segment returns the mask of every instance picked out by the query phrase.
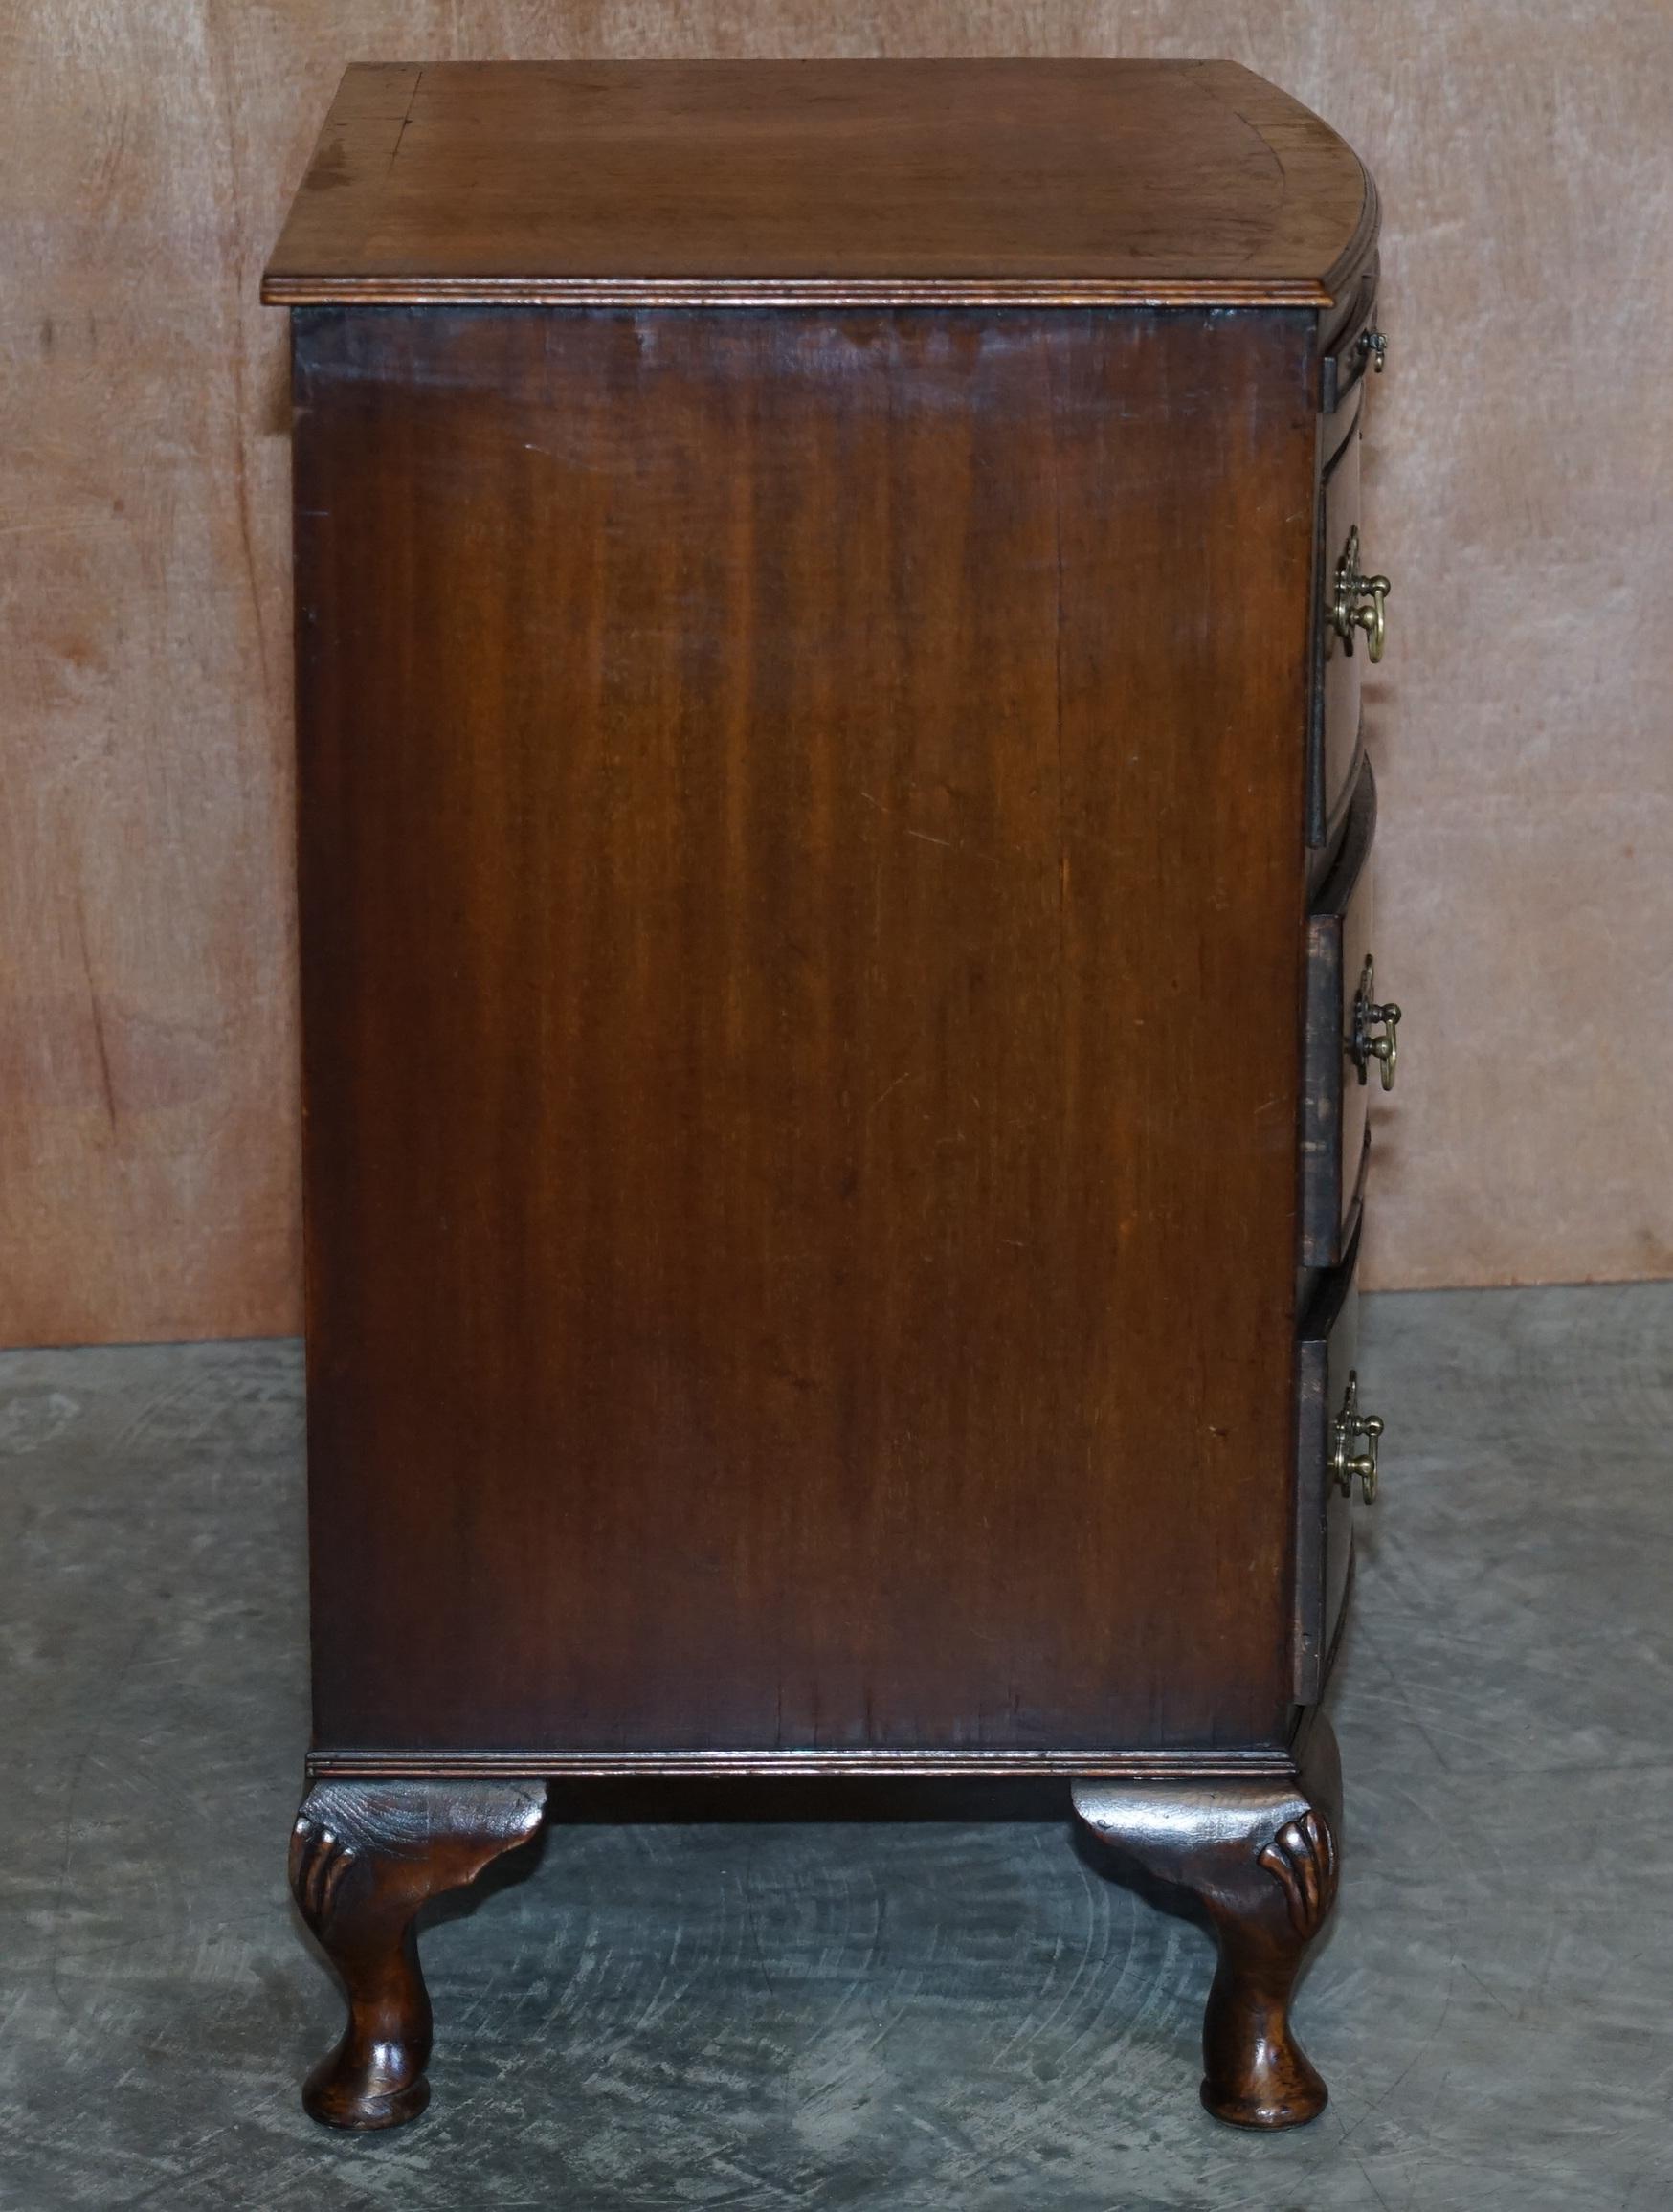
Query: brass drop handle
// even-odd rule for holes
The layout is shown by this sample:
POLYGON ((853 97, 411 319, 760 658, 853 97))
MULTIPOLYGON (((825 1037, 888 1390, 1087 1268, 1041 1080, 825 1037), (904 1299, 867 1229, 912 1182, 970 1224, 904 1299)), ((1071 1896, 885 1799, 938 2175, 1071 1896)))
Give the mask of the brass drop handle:
POLYGON ((1367 358, 1371 367, 1375 373, 1382 373, 1385 366, 1387 347, 1387 338, 1379 329, 1369 328, 1362 332, 1358 340, 1358 347, 1367 358))
POLYGON ((1378 1483, 1377 1448, 1385 1424, 1379 1417, 1362 1414, 1359 1410, 1357 1374, 1350 1371, 1342 1406, 1332 1424, 1333 1446, 1328 1464, 1329 1475, 1344 1496, 1351 1496, 1352 1481, 1358 1477, 1364 1501, 1369 1504, 1375 1498, 1378 1483), (1350 1447, 1361 1440, 1369 1446, 1363 1454, 1354 1454, 1350 1447))
POLYGON ((1368 658, 1375 664, 1383 656, 1386 633, 1385 603, 1392 588, 1388 577, 1378 574, 1365 576, 1359 570, 1360 540, 1357 525, 1351 526, 1347 543, 1335 568, 1331 620, 1336 634, 1342 637, 1346 653, 1351 658, 1355 627, 1366 632, 1368 658))
POLYGON ((1349 1040, 1349 1051, 1355 1063, 1360 1084, 1367 1083, 1370 1062, 1374 1060, 1379 1063, 1382 1087, 1387 1091, 1394 1086, 1397 1059, 1397 1031, 1402 1010, 1396 1002, 1376 1003, 1374 996, 1374 969, 1372 956, 1366 956, 1353 1004, 1351 1032, 1349 1040))

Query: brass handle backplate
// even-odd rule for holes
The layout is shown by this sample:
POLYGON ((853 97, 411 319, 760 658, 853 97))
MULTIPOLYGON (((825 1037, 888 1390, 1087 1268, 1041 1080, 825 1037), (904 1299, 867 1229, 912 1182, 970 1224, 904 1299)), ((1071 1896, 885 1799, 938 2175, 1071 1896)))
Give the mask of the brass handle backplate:
POLYGON ((1345 652, 1351 657, 1356 627, 1366 633, 1368 657, 1374 664, 1382 659, 1386 635, 1385 603, 1392 588, 1388 577, 1380 574, 1365 575, 1359 571, 1360 540, 1357 525, 1351 527, 1343 552, 1336 565, 1330 620, 1336 635, 1343 639, 1345 652))
POLYGON ((1367 1083, 1370 1062, 1374 1059, 1379 1064, 1382 1087, 1387 1091, 1394 1086, 1397 1059, 1397 1031, 1402 1010, 1396 1002, 1376 1003, 1374 995, 1374 967, 1372 955, 1366 956, 1353 1003, 1351 1027, 1347 1048, 1355 1064, 1360 1084, 1367 1083))
POLYGON ((1342 1407, 1332 1422, 1332 1449, 1328 1464, 1329 1476, 1344 1496, 1350 1496, 1353 1479, 1359 1479, 1363 1498, 1368 1504, 1375 1498, 1378 1483, 1377 1449, 1385 1423, 1375 1415, 1364 1415, 1359 1411, 1357 1372, 1350 1372, 1342 1407), (1350 1447, 1362 1441, 1367 1446, 1365 1453, 1355 1454, 1350 1447))

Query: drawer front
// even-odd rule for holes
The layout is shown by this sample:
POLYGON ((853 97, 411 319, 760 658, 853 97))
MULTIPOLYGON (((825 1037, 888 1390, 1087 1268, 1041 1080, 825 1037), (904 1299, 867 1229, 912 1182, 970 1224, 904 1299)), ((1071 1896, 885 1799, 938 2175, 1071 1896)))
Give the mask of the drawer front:
MULTIPOLYGON (((1357 386, 1347 395, 1337 413, 1322 417, 1320 428, 1320 464, 1322 491, 1327 488, 1334 468, 1350 440, 1358 437, 1362 426, 1363 390, 1357 386)), ((1321 507, 1320 527, 1323 532, 1325 518, 1321 507)))
POLYGON ((1380 369, 1384 348, 1377 317, 1378 266, 1373 262, 1361 279, 1356 305, 1337 336, 1330 341, 1321 359, 1320 406, 1326 416, 1344 414, 1350 400, 1357 396, 1368 369, 1380 369))
POLYGON ((1313 697, 1313 771, 1308 840, 1316 845, 1329 841, 1351 785, 1353 769, 1361 749, 1361 681, 1368 661, 1364 637, 1354 637, 1350 652, 1330 619, 1338 566, 1348 554, 1360 519, 1360 436, 1356 423, 1324 476, 1313 697))
MULTIPOLYGON (((1296 1692, 1299 1703, 1312 1703, 1322 1693, 1346 1604, 1352 1558, 1352 1503, 1330 1466, 1343 1420, 1361 1395, 1358 1369, 1357 1229, 1340 1267, 1323 1277, 1303 1326, 1298 1350, 1298 1408, 1296 1649, 1296 1692)), ((1344 1449, 1355 1458, 1371 1448, 1363 1438, 1349 1433, 1344 1449)))
POLYGON ((1353 1236, 1369 1144, 1367 1067, 1362 1069, 1353 1051, 1366 970, 1372 951, 1372 902, 1370 859, 1375 825, 1377 793, 1368 759, 1361 766, 1337 859, 1318 895, 1307 924, 1305 1039, 1302 1108, 1300 1192, 1300 1264, 1308 1269, 1335 1267, 1353 1236))

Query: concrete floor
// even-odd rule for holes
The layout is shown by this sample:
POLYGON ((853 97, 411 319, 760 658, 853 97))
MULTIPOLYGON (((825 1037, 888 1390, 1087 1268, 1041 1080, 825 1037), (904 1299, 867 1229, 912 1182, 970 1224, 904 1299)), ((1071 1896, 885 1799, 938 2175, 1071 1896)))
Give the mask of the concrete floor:
POLYGON ((1071 1846, 1060 1794, 840 1801, 864 1819, 732 1821, 714 1793, 591 1799, 520 1870, 430 1930, 424 1944, 439 2023, 432 2112, 413 2129, 371 2140, 331 2136, 303 2118, 295 2084, 339 2025, 338 1999, 291 1917, 280 1871, 306 1731, 298 1354, 283 1343, 16 1353, 0 1357, 0 1629, 7 1669, 0 1732, 0 2202, 11 2212, 524 2208, 799 2206, 936 2212, 1661 2212, 1673 2203, 1673 1285, 1577 1290, 1410 1295, 1372 1301, 1361 1365, 1389 1421, 1383 1496, 1365 1521, 1356 1605, 1333 1704, 1350 1792, 1344 1894, 1298 2013, 1334 2100, 1312 2129, 1252 2139, 1207 2120, 1194 2098, 1207 1938, 1096 1877, 1071 1846))

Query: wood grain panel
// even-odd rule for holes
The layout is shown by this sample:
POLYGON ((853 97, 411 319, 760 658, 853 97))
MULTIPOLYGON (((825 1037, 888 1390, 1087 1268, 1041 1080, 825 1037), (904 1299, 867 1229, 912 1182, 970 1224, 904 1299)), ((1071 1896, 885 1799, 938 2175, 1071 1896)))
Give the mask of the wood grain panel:
POLYGON ((1184 1746, 1276 1740, 1285 1704, 1302 807, 1314 436, 1305 336, 1294 319, 1188 314, 312 311, 299 323, 297 432, 315 1620, 322 1747, 1184 1746), (1251 555, 1256 582, 1212 624, 1194 591, 1205 546, 1212 564, 1251 555), (1180 1625, 1212 1618, 1238 1668, 1180 1625))
POLYGON ((1673 90, 1673 52, 1660 0, 1627 0, 1599 18, 1518 0, 1494 12, 1414 0, 1351 11, 1318 0, 1265 13, 1209 0, 869 0, 851 8, 656 0, 611 11, 581 0, 294 0, 259 10, 222 0, 84 0, 13 10, 0 50, 6 375, 0 379, 0 650, 7 675, 0 883, 0 1339, 12 1343, 287 1330, 299 1321, 289 845, 288 558, 283 315, 257 307, 256 283, 346 64, 408 52, 453 57, 1039 53, 1233 57, 1282 84, 1367 153, 1386 198, 1381 308, 1391 364, 1369 388, 1366 528, 1394 584, 1389 654, 1366 696, 1384 804, 1379 972, 1409 1012, 1401 1089, 1380 1113, 1378 1207, 1361 1271, 1372 1285, 1662 1274, 1673 1268, 1673 1029, 1640 1016, 1673 982, 1673 782, 1657 586, 1673 483, 1673 279, 1648 245, 1673 90))

